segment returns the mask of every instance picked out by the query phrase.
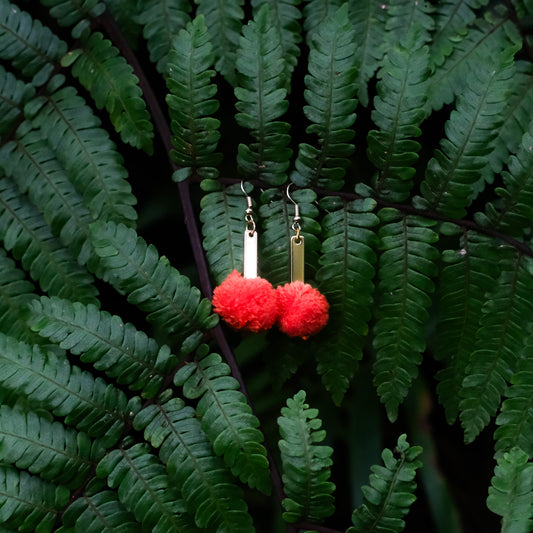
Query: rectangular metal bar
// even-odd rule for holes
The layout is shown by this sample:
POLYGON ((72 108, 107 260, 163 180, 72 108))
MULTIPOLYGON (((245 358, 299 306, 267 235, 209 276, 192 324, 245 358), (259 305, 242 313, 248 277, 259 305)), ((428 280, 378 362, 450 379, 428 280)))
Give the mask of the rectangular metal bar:
POLYGON ((246 229, 244 233, 244 242, 243 275, 244 278, 253 278, 257 277, 257 264, 258 260, 257 243, 257 232, 246 229))
POLYGON ((291 236, 291 281, 304 281, 305 260, 304 247, 304 237, 300 236, 291 236))

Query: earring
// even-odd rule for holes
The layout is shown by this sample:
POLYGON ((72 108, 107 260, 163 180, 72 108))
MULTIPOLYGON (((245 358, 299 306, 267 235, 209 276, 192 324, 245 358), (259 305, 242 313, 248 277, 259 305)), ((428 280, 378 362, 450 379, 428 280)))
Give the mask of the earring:
POLYGON ((247 198, 247 207, 245 211, 245 220, 243 264, 243 277, 237 270, 233 270, 221 284, 214 289, 212 303, 215 311, 232 327, 236 329, 244 329, 254 332, 264 331, 272 327, 278 318, 278 308, 276 291, 268 281, 257 276, 257 230, 253 215, 252 199, 246 192, 241 181, 241 189, 247 198))
POLYGON ((295 232, 290 241, 290 248, 291 282, 277 288, 279 312, 278 323, 280 330, 290 336, 306 339, 320 331, 326 324, 329 318, 329 305, 324 295, 310 285, 304 282, 305 257, 304 252, 304 236, 300 234, 302 220, 300 216, 299 207, 289 194, 290 183, 286 191, 287 198, 295 205, 295 212, 291 228, 295 232))

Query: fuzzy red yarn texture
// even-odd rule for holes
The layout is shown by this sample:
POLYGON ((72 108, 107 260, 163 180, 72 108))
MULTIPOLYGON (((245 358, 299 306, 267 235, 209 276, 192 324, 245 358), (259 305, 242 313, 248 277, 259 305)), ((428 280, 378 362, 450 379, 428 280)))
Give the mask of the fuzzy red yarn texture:
POLYGON ((278 317, 278 304, 276 291, 268 281, 261 277, 251 278, 244 278, 237 270, 233 270, 221 284, 214 289, 212 303, 215 311, 232 327, 236 329, 246 329, 256 333, 272 328, 278 317))
POLYGON ((276 290, 278 296, 279 314, 278 323, 280 330, 292 337, 300 337, 305 339, 319 332, 327 324, 329 317, 329 303, 322 293, 308 284, 300 281, 295 281, 279 287, 276 290))

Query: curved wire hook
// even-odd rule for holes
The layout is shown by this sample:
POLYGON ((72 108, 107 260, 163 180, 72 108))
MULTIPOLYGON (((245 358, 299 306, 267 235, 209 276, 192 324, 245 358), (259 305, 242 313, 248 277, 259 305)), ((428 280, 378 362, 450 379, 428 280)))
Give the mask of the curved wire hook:
POLYGON ((286 189, 286 195, 289 200, 293 203, 295 207, 295 211, 293 220, 292 229, 296 232, 298 237, 301 227, 301 220, 299 206, 295 200, 291 197, 290 192, 290 187, 294 184, 290 182, 286 189))

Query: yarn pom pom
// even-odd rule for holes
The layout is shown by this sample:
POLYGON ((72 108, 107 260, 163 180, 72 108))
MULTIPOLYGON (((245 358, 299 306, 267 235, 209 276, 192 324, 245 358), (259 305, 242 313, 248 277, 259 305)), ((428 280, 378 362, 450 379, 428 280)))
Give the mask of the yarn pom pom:
POLYGON ((255 332, 263 331, 272 327, 278 318, 278 309, 276 291, 268 281, 263 278, 243 278, 237 270, 233 270, 221 284, 214 289, 212 302, 215 310, 230 326, 236 329, 245 329, 255 332))
POLYGON ((278 323, 281 331, 292 337, 300 337, 305 339, 319 332, 326 324, 329 318, 329 305, 324 295, 310 285, 299 281, 295 281, 277 288, 279 311, 278 323))

